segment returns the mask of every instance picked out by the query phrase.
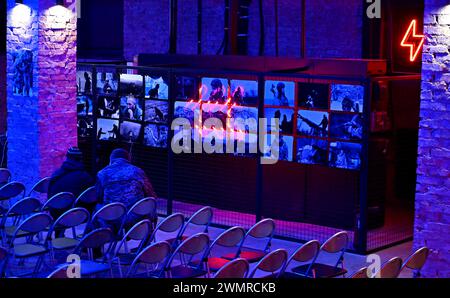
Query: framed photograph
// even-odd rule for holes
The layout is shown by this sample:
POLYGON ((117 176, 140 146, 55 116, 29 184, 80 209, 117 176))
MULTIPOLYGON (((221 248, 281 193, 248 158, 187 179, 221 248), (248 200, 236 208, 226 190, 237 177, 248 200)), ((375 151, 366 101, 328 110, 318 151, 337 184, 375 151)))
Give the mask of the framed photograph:
POLYGON ((233 128, 235 131, 247 133, 257 133, 258 125, 258 110, 257 108, 238 106, 233 106, 231 109, 231 117, 233 120, 233 128))
POLYGON ((127 121, 121 121, 120 124, 120 137, 122 141, 133 143, 137 142, 139 139, 140 134, 142 125, 139 123, 127 121))
POLYGON ((214 118, 220 120, 222 123, 222 128, 226 128, 228 113, 229 106, 228 105, 220 104, 204 104, 206 103, 202 104, 202 121, 203 125, 204 125, 207 119, 214 118))
POLYGON ((331 110, 336 111, 352 112, 359 113, 363 113, 364 97, 364 86, 360 85, 331 84, 331 110))
POLYGON ((313 83, 298 83, 298 106, 303 108, 312 109, 318 109, 329 110, 329 84, 313 83))
POLYGON ((239 105, 257 105, 258 101, 258 82, 250 80, 230 80, 232 103, 239 105))
POLYGON ((293 109, 273 108, 265 108, 265 117, 267 120, 267 131, 270 132, 275 130, 275 126, 272 120, 275 119, 279 119, 279 124, 280 132, 284 134, 293 134, 294 121, 295 113, 293 109))
POLYGON ((297 141, 296 162, 304 164, 314 164, 327 165, 328 161, 327 155, 328 151, 328 141, 323 140, 319 139, 305 138, 298 138, 297 141))
POLYGON ((93 102, 90 96, 86 95, 80 95, 78 96, 77 97, 77 115, 80 116, 92 116, 93 114, 93 102))
POLYGON ((181 118, 188 119, 193 129, 195 126, 195 118, 196 116, 199 120, 200 118, 200 104, 196 102, 185 102, 177 101, 176 103, 175 101, 174 112, 174 119, 181 118))
POLYGON ((294 107, 295 101, 295 83, 288 81, 273 81, 269 80, 265 82, 265 92, 264 97, 265 101, 265 105, 284 106, 294 107))
POLYGON ((279 135, 277 140, 271 139, 276 136, 271 134, 266 134, 264 137, 264 157, 269 158, 273 158, 277 157, 277 153, 272 151, 272 147, 273 142, 278 142, 278 160, 283 161, 293 161, 293 146, 294 138, 290 136, 279 135))
POLYGON ((132 95, 128 95, 130 96, 125 96, 121 98, 120 105, 120 117, 122 120, 126 120, 141 121, 143 120, 143 100, 136 97, 132 95))
POLYGON ((330 136, 333 138, 347 140, 362 140, 363 130, 363 119, 361 114, 352 114, 332 113, 331 115, 330 136))
POLYGON ((77 124, 78 136, 81 138, 90 138, 93 136, 94 132, 94 125, 93 118, 91 117, 79 117, 77 120, 77 124))
POLYGON ((168 114, 169 106, 168 101, 146 100, 145 103, 145 121, 147 122, 160 123, 167 123, 168 121, 168 114))
POLYGON ((329 123, 329 116, 328 112, 324 112, 305 110, 298 110, 297 115, 297 132, 299 135, 321 137, 328 137, 329 123))
POLYGON ((228 80, 221 78, 202 78, 200 92, 200 97, 202 101, 207 101, 219 103, 225 103, 227 99, 228 93, 228 80))
POLYGON ((114 141, 118 140, 119 136, 119 120, 107 119, 103 119, 99 118, 98 120, 97 118, 97 139, 103 141, 114 141))
POLYGON ((156 124, 146 124, 144 130, 144 145, 151 147, 162 148, 167 148, 168 146, 168 129, 169 129, 166 125, 156 124))
POLYGON ((77 94, 80 95, 84 94, 85 95, 91 95, 92 93, 92 72, 88 71, 77 71, 77 94))
POLYGON ((142 75, 130 74, 120 74, 120 94, 124 96, 125 96, 143 97, 144 92, 143 81, 144 80, 142 75))
POLYGON ((198 100, 199 94, 199 90, 198 79, 193 77, 177 76, 176 79, 176 99, 179 100, 185 101, 194 100, 198 100))
POLYGON ((113 95, 117 94, 118 87, 119 83, 118 79, 118 75, 117 73, 105 72, 98 72, 97 75, 97 94, 102 95, 113 95))
POLYGON ((160 99, 167 100, 169 97, 169 93, 168 80, 161 76, 145 76, 145 96, 146 98, 155 99, 160 99))
POLYGON ((362 146, 360 143, 340 142, 330 142, 329 162, 329 166, 332 167, 345 169, 356 170, 360 170, 361 160, 361 154, 362 146))
POLYGON ((111 96, 98 96, 98 116, 104 118, 106 118, 119 119, 120 115, 120 98, 111 96))

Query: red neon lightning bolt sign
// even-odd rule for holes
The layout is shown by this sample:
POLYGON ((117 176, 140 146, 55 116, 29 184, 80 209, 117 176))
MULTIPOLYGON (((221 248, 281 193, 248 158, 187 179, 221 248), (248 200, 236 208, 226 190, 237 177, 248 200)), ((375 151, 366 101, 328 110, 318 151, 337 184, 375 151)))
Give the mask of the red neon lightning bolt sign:
POLYGON ((405 34, 401 43, 402 48, 403 47, 409 47, 410 49, 410 61, 413 62, 415 61, 424 43, 424 35, 417 34, 417 20, 412 20, 405 34))

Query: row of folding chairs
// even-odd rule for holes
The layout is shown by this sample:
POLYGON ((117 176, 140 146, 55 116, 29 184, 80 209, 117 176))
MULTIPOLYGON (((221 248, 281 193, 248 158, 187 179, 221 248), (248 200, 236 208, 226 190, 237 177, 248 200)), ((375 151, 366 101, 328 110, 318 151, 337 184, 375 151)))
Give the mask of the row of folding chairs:
POLYGON ((421 247, 407 257, 404 263, 401 257, 394 257, 382 264, 379 269, 372 272, 370 268, 366 267, 361 268, 350 277, 352 278, 395 278, 399 277, 401 273, 407 270, 411 270, 414 278, 419 278, 421 275, 421 270, 425 264, 429 254, 429 248, 425 247, 421 247))

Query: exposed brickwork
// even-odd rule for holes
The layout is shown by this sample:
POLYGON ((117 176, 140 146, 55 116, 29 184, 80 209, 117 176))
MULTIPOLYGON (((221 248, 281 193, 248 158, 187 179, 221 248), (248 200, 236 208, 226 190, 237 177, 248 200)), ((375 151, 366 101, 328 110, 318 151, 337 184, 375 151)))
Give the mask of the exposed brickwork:
POLYGON ((24 182, 28 189, 40 178, 51 174, 61 163, 68 147, 75 145, 77 139, 76 116, 76 15, 63 7, 54 7, 54 1, 48 0, 39 0, 27 1, 31 18, 23 14, 26 10, 22 7, 20 13, 26 22, 18 22, 17 9, 13 0, 8 0, 7 60, 8 82, 7 94, 8 116, 8 166, 12 172, 14 179, 24 182), (23 48, 32 49, 34 66, 33 75, 33 91, 30 97, 14 95, 12 90, 13 68, 12 53, 23 48))
POLYGON ((417 180, 416 209, 414 243, 415 248, 425 245, 431 249, 431 253, 423 271, 424 277, 450 277, 450 243, 448 239, 450 232, 450 114, 450 55, 449 51, 450 43, 450 7, 446 0, 426 0, 424 27, 426 38, 423 54, 422 84, 418 157, 417 180))

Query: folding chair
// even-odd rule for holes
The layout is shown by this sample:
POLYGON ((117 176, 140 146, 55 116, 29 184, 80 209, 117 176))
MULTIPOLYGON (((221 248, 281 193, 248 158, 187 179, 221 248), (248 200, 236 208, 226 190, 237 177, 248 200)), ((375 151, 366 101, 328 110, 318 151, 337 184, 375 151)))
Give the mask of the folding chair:
POLYGON ((221 268, 217 271, 214 277, 215 278, 244 278, 247 276, 249 269, 249 264, 247 260, 240 258, 227 262, 222 268, 221 268))
POLYGON ((10 173, 9 169, 5 168, 0 168, 0 187, 10 182, 11 177, 11 173, 10 173))
POLYGON ((10 255, 15 259, 23 261, 28 258, 34 257, 38 257, 34 270, 31 274, 34 276, 38 273, 43 263, 44 258, 48 251, 44 244, 43 244, 38 241, 34 241, 34 237, 47 229, 51 225, 52 219, 48 214, 40 212, 33 215, 24 220, 15 230, 11 238, 9 249, 10 255), (19 244, 14 243, 21 232, 27 233, 26 242, 19 244))
POLYGON ((350 278, 355 279, 360 279, 369 278, 368 273, 368 267, 363 267, 350 276, 350 278))
POLYGON ((74 204, 75 198, 73 194, 69 192, 62 192, 57 194, 56 194, 46 201, 42 207, 41 211, 50 211, 50 213, 59 216, 68 210, 72 208, 73 204, 74 204))
POLYGON ((141 251, 135 258, 130 266, 126 276, 127 278, 134 277, 146 277, 159 278, 164 277, 165 269, 166 262, 170 254, 171 250, 171 246, 167 241, 163 241, 152 244, 141 251), (141 264, 144 264, 146 269, 143 274, 136 274, 141 264))
POLYGON ((109 253, 115 241, 115 237, 112 231, 108 228, 100 228, 92 231, 83 237, 80 242, 74 250, 73 254, 81 255, 80 266, 80 270, 81 276, 86 276, 97 275, 106 271, 110 271, 111 278, 113 274, 109 253), (97 249, 101 251, 101 255, 96 259, 94 256, 94 250, 98 250, 97 249), (83 258, 83 252, 87 250, 87 258, 83 258))
POLYGON ((106 205, 101 208, 93 215, 90 223, 86 226, 87 231, 97 228, 103 227, 104 228, 110 228, 113 232, 117 241, 122 235, 122 231, 123 223, 127 210, 125 205, 119 202, 115 202, 106 205))
POLYGON ((52 279, 64 279, 68 278, 67 270, 68 270, 70 265, 68 264, 64 264, 66 265, 60 266, 48 275, 47 278, 52 279))
POLYGON ((398 257, 394 257, 382 265, 380 270, 375 274, 376 277, 385 278, 397 278, 400 273, 402 265, 402 259, 398 257))
POLYGON ((34 193, 42 194, 46 194, 48 193, 48 189, 51 178, 49 177, 45 177, 36 183, 31 189, 28 195, 29 196, 30 196, 34 193))
POLYGON ((52 258, 54 260, 54 251, 66 251, 74 248, 78 245, 80 241, 76 233, 76 227, 78 227, 89 222, 90 216, 89 212, 86 209, 79 207, 68 210, 64 213, 54 222, 49 231, 47 235, 46 241, 46 245, 50 250, 52 258), (57 229, 63 230, 72 229, 72 237, 68 237, 67 238, 65 234, 58 236, 56 234, 54 238, 52 238, 54 232, 59 230, 57 229))
POLYGON ((195 212, 192 216, 188 218, 186 222, 183 226, 176 238, 171 239, 167 240, 167 241, 175 246, 189 237, 184 234, 189 226, 193 226, 204 227, 201 233, 208 233, 208 228, 211 223, 213 215, 213 211, 211 207, 206 206, 195 212))
POLYGON ((258 262, 270 251, 271 243, 274 234, 275 228, 275 224, 274 220, 268 218, 260 221, 251 227, 246 234, 244 239, 242 242, 237 255, 230 253, 223 256, 226 259, 231 260, 237 257, 246 259, 250 263, 258 262), (245 247, 244 244, 249 238, 263 240, 267 241, 264 249, 258 249, 250 247, 245 247))
POLYGON ((209 277, 209 271, 207 267, 207 262, 201 258, 204 253, 208 248, 210 239, 206 233, 198 233, 184 240, 175 250, 169 259, 165 268, 168 278, 191 278, 203 276, 209 277), (200 262, 196 265, 192 265, 194 257, 198 255, 200 256, 200 262), (180 264, 172 267, 172 264, 176 257, 179 257, 180 264))
POLYGON ((31 214, 40 209, 41 203, 38 199, 32 198, 25 198, 16 202, 5 214, 2 219, 0 223, 0 235, 2 239, 2 244, 6 246, 15 233, 16 234, 16 238, 25 237, 31 234, 24 231, 20 230, 16 233, 17 228, 24 219, 31 214), (7 226, 8 218, 11 224, 7 226))
POLYGON ((207 261, 209 270, 213 272, 217 271, 225 265, 231 261, 220 256, 214 256, 214 249, 217 248, 230 250, 232 247, 235 251, 233 259, 237 258, 239 248, 245 236, 245 232, 244 228, 240 227, 232 227, 221 234, 214 240, 206 251, 203 257, 204 260, 207 261))
POLYGON ((400 272, 401 272, 407 268, 413 270, 413 277, 418 279, 421 275, 421 273, 420 272, 424 265, 428 257, 429 253, 429 249, 426 247, 422 247, 417 250, 411 255, 407 258, 402 267, 400 272))
POLYGON ((138 222, 148 218, 152 224, 152 229, 156 228, 157 218, 157 203, 156 199, 148 197, 141 200, 137 202, 128 210, 125 221, 125 230, 131 227, 138 222))
POLYGON ((320 249, 312 263, 308 265, 303 265, 293 268, 292 271, 297 274, 312 278, 330 278, 340 276, 344 276, 348 272, 344 267, 344 254, 348 244, 348 233, 344 231, 337 233, 329 238, 320 248, 320 249), (334 266, 326 264, 317 263, 317 258, 322 251, 329 254, 338 254, 338 260, 334 266), (340 264, 341 268, 338 268, 340 264))
POLYGON ((269 275, 262 276, 262 278, 278 278, 287 261, 288 255, 287 251, 284 249, 278 249, 271 252, 264 256, 258 263, 251 273, 250 272, 249 278, 254 278, 257 271, 261 271, 266 272, 270 272, 269 275))
POLYGON ((87 189, 82 193, 81 193, 75 201, 73 207, 82 207, 86 209, 92 214, 95 207, 97 203, 98 205, 97 192, 95 186, 92 186, 87 189))
POLYGON ((8 252, 6 248, 0 247, 0 278, 4 278, 5 276, 5 270, 7 265, 8 259, 8 252))
POLYGON ((304 278, 305 276, 292 271, 288 271, 288 267, 292 262, 303 263, 308 263, 311 265, 316 258, 318 254, 320 249, 320 245, 319 241, 315 240, 311 240, 300 247, 292 254, 286 263, 286 265, 279 277, 286 278, 304 278))
POLYGON ((12 199, 21 195, 21 199, 25 197, 25 187, 22 183, 14 181, 6 184, 1 187, 0 188, 0 215, 7 211, 8 210, 10 206, 11 200, 12 199), (7 206, 3 206, 4 201, 8 201, 8 202, 7 206))
POLYGON ((175 232, 177 236, 179 232, 182 228, 184 223, 184 215, 180 213, 175 213, 171 215, 170 215, 164 219, 157 225, 152 234, 149 240, 149 242, 156 242, 158 241, 157 236, 157 234, 161 232, 169 234, 174 234, 175 232))
POLYGON ((120 277, 122 277, 122 265, 131 265, 137 255, 142 249, 144 245, 148 239, 152 230, 152 224, 149 219, 145 219, 135 224, 128 232, 127 232, 119 243, 114 249, 112 260, 113 262, 117 262, 119 271, 120 277), (131 241, 137 242, 136 248, 133 252, 130 252, 129 242, 131 241), (121 250, 124 249, 123 253, 121 250))

